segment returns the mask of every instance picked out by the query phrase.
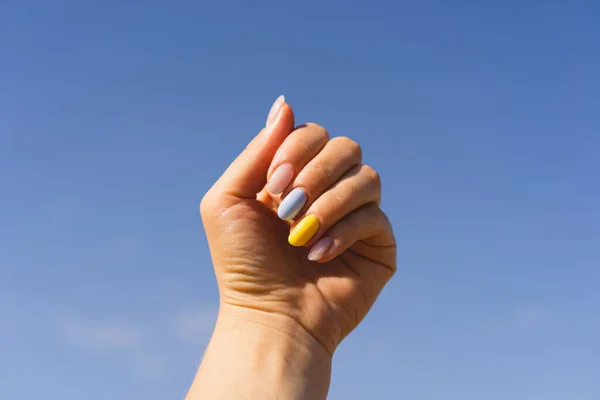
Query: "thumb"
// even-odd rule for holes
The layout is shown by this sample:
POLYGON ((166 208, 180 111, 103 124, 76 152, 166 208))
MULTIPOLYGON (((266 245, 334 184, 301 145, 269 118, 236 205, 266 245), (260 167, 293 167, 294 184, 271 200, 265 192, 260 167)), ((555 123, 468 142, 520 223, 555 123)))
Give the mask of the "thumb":
POLYGON ((246 198, 256 199, 256 195, 263 189, 267 181, 267 171, 277 150, 294 127, 294 116, 292 108, 285 101, 284 96, 280 96, 274 103, 268 115, 266 127, 249 143, 245 149, 231 164, 211 189, 212 195, 226 195, 242 199, 246 198))

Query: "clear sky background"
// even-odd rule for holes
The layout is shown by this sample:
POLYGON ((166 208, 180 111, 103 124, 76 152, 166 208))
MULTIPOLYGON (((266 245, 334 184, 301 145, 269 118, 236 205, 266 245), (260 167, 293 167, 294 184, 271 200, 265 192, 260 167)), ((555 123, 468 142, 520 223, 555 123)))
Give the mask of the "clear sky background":
POLYGON ((381 172, 384 188, 383 207, 393 222, 399 243, 399 270, 364 323, 342 344, 335 358, 330 399, 501 400, 597 400, 600 395, 600 3, 596 1, 516 0, 498 1, 234 1, 0 0, 0 399, 136 399, 155 400, 184 398, 213 325, 218 295, 197 206, 203 194, 263 124, 270 106, 279 94, 285 94, 300 122, 315 121, 327 127, 332 136, 347 135, 362 143, 366 161, 381 172))

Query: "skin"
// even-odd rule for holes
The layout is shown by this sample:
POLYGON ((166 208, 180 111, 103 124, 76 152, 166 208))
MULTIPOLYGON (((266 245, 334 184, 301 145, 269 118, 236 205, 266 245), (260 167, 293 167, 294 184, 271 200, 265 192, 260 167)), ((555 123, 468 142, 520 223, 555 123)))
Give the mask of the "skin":
POLYGON ((338 345, 363 319, 396 269, 396 243, 389 221, 379 207, 381 199, 381 182, 375 170, 362 162, 360 146, 349 138, 341 137, 331 139, 324 128, 313 123, 295 127, 293 110, 287 103, 282 103, 272 112, 267 125, 251 142, 201 200, 200 210, 209 245, 220 294, 220 310, 215 330, 187 399, 325 399, 328 391, 332 357, 338 345), (283 221, 277 217, 277 207, 286 194, 296 187, 304 188, 309 199, 300 215, 292 221, 283 221), (307 244, 301 247, 292 247, 287 240, 290 230, 304 215, 315 215, 320 221, 319 230, 307 244), (288 162, 294 167, 293 181, 281 195, 269 193, 267 183, 277 167, 288 162), (322 237, 332 237, 334 246, 317 262, 308 260, 309 250, 322 237))

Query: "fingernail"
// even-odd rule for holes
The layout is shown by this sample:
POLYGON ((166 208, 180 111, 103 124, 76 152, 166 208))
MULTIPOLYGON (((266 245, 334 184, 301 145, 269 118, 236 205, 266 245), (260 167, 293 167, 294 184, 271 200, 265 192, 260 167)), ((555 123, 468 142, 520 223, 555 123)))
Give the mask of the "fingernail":
POLYGON ((308 259, 311 261, 317 261, 321 259, 327 252, 333 244, 333 238, 329 237, 323 237, 313 245, 308 255, 308 259))
POLYGON ((285 97, 282 95, 280 95, 273 104, 269 112, 267 119, 266 126, 268 126, 272 124, 276 119, 278 115, 282 105, 285 103, 285 97))
POLYGON ((302 188, 295 188, 286 196, 280 204, 278 208, 278 215, 280 219, 287 220, 292 219, 297 216, 304 206, 307 198, 306 194, 302 188))
POLYGON ((310 240, 317 231, 319 227, 319 221, 315 215, 310 215, 303 218, 292 230, 288 238, 288 242, 293 246, 302 246, 309 242, 310 240))
POLYGON ((290 185, 294 176, 294 170, 293 166, 289 163, 285 163, 277 167, 271 176, 268 183, 268 190, 273 194, 277 195, 283 193, 288 186, 290 185))

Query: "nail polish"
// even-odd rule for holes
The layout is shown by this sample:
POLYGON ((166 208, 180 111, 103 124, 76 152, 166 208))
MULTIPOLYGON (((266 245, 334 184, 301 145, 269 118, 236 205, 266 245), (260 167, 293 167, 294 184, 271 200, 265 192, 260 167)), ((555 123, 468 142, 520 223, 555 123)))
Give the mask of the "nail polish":
POLYGON ((280 204, 278 208, 278 217, 284 220, 288 220, 292 219, 297 216, 304 206, 306 202, 307 198, 305 191, 301 188, 295 188, 286 196, 280 204))
POLYGON ((319 229, 319 221, 315 215, 308 215, 301 220, 291 231, 288 238, 288 242, 293 246, 302 246, 309 242, 314 235, 319 229))
POLYGON ((287 187, 291 184, 294 176, 294 170, 293 166, 289 163, 285 163, 277 167, 271 176, 268 183, 268 189, 271 194, 277 195, 283 193, 287 187))
POLYGON ((308 255, 308 259, 311 261, 317 261, 323 258, 323 257, 329 250, 332 246, 334 241, 333 238, 325 236, 327 237, 323 237, 313 245, 308 255))
POLYGON ((280 95, 273 104, 270 110, 267 118, 266 125, 267 127, 271 125, 276 119, 282 106, 285 102, 285 97, 282 95, 280 95))

